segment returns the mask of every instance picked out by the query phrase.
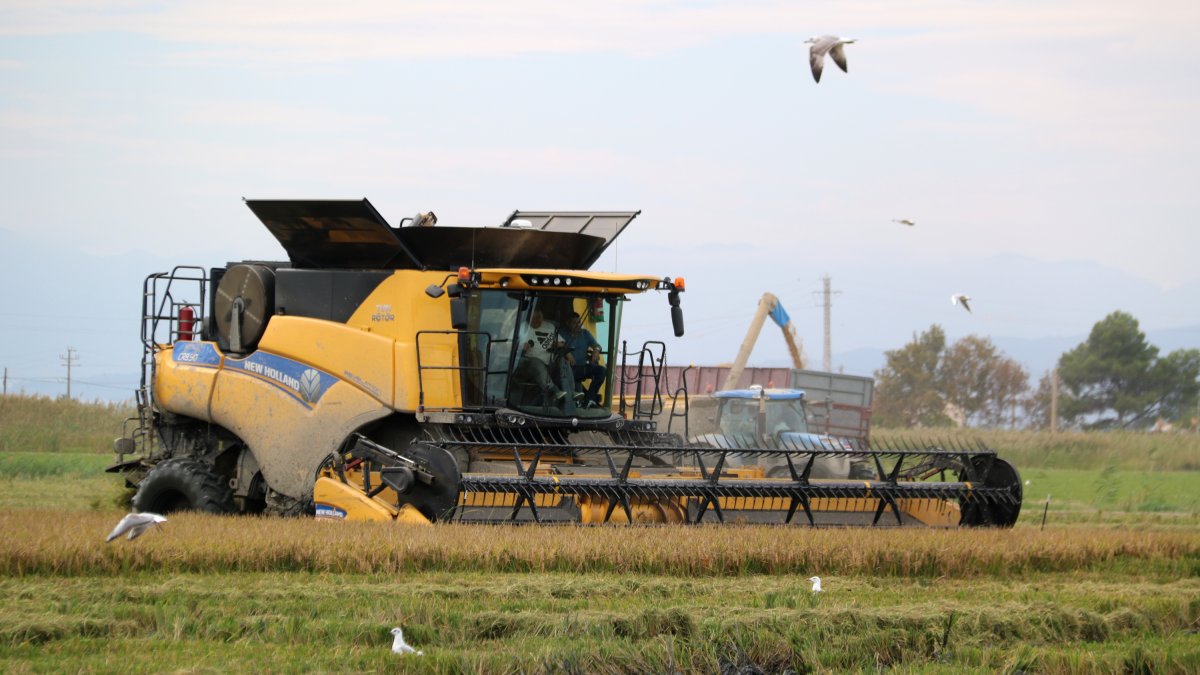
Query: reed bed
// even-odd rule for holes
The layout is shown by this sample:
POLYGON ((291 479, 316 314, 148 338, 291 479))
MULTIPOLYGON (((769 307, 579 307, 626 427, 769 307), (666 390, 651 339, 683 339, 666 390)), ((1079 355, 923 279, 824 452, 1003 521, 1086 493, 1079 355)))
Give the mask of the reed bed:
POLYGON ((1175 433, 1148 433, 1140 431, 1066 431, 1054 433, 1023 430, 932 428, 928 429, 872 429, 872 439, 883 443, 910 442, 925 444, 932 441, 950 444, 982 444, 996 450, 1000 456, 1015 465, 1021 472, 1030 467, 1063 469, 1110 469, 1132 471, 1179 471, 1200 472, 1200 434, 1187 432, 1175 433))
POLYGON ((307 572, 357 574, 427 571, 448 572, 595 572, 701 576, 793 573, 813 570, 824 574, 931 577, 1006 577, 1028 573, 1115 570, 1174 578, 1200 576, 1200 533, 1111 531, 1076 528, 993 530, 932 530, 810 529, 763 526, 623 527, 441 525, 428 527, 256 517, 224 517, 182 513, 134 542, 102 542, 121 514, 115 512, 75 513, 25 511, 0 514, 0 575, 113 575, 139 571, 210 572, 307 572))
POLYGON ((9 395, 0 397, 0 452, 24 451, 57 453, 61 452, 111 454, 113 439, 121 434, 125 419, 136 414, 134 406, 128 403, 89 402, 69 399, 54 399, 42 396, 9 395))

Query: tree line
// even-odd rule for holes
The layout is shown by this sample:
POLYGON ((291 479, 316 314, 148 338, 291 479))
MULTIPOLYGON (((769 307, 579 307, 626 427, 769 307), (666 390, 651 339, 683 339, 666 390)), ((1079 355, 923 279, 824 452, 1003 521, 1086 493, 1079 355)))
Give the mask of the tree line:
POLYGON ((943 328, 935 324, 902 347, 885 353, 886 365, 875 373, 876 390, 872 425, 887 427, 923 427, 952 425, 1049 429, 1056 369, 1058 382, 1057 409, 1060 427, 1095 429, 1145 429, 1164 419, 1180 427, 1195 427, 1200 421, 1200 349, 1180 349, 1161 356, 1158 348, 1148 343, 1134 316, 1117 310, 1095 324, 1086 340, 1060 356, 1055 370, 1045 372, 1034 387, 1024 367, 997 348, 989 338, 970 335, 948 345, 943 328))

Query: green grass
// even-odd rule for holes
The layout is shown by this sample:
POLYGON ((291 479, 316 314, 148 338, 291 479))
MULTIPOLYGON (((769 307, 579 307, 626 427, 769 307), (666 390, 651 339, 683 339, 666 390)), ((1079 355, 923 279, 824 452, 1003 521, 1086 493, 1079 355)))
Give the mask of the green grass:
POLYGON ((817 598, 807 591, 806 571, 800 574, 699 579, 645 575, 432 573, 402 576, 318 574, 139 574, 115 577, 40 577, 0 580, 0 671, 83 670, 158 672, 166 670, 234 671, 573 672, 717 672, 723 664, 753 663, 768 670, 855 671, 894 667, 941 672, 999 672, 1022 664, 1040 672, 1124 672, 1128 663, 1141 659, 1156 672, 1193 672, 1200 667, 1200 639, 1188 632, 1200 618, 1200 580, 1110 575, 1046 575, 1024 582, 940 579, 908 584, 862 576, 825 576, 826 592, 817 598), (387 630, 402 625, 410 642, 425 652, 424 657, 393 657, 387 630))
POLYGON ((0 454, 0 511, 19 510, 45 510, 49 509, 67 511, 94 510, 109 510, 128 506, 130 495, 120 475, 104 473, 104 468, 112 463, 114 456, 107 454, 4 452, 0 454))
POLYGON ((56 453, 20 452, 2 452, 0 456, 0 476, 9 477, 34 478, 95 476, 103 473, 104 469, 114 462, 114 454, 56 453))
POLYGON ((1062 511, 1080 511, 1177 514, 1200 516, 1200 472, 1165 472, 1031 468, 1021 472, 1021 478, 1025 480, 1023 516, 1027 518, 1031 510, 1037 510, 1039 517, 1047 496, 1050 495, 1051 513, 1062 511))

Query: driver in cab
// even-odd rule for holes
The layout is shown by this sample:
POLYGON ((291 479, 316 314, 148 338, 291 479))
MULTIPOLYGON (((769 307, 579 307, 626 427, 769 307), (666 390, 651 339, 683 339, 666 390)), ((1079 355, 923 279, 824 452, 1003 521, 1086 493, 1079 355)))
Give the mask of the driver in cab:
POLYGON ((534 308, 528 324, 523 327, 520 337, 521 358, 516 369, 516 375, 537 385, 550 403, 556 404, 567 398, 567 391, 555 385, 551 375, 551 367, 556 361, 556 356, 562 353, 564 341, 555 324, 544 318, 541 308, 534 308))

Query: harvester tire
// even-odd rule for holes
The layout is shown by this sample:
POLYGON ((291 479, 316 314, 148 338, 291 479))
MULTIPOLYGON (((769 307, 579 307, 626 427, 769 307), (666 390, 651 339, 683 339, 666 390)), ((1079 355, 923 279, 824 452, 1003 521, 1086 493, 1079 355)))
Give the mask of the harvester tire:
POLYGON ((133 499, 133 506, 136 511, 164 514, 175 511, 192 510, 221 514, 234 512, 233 494, 227 479, 216 472, 209 464, 193 458, 172 458, 159 463, 150 471, 139 485, 138 490, 133 499))

